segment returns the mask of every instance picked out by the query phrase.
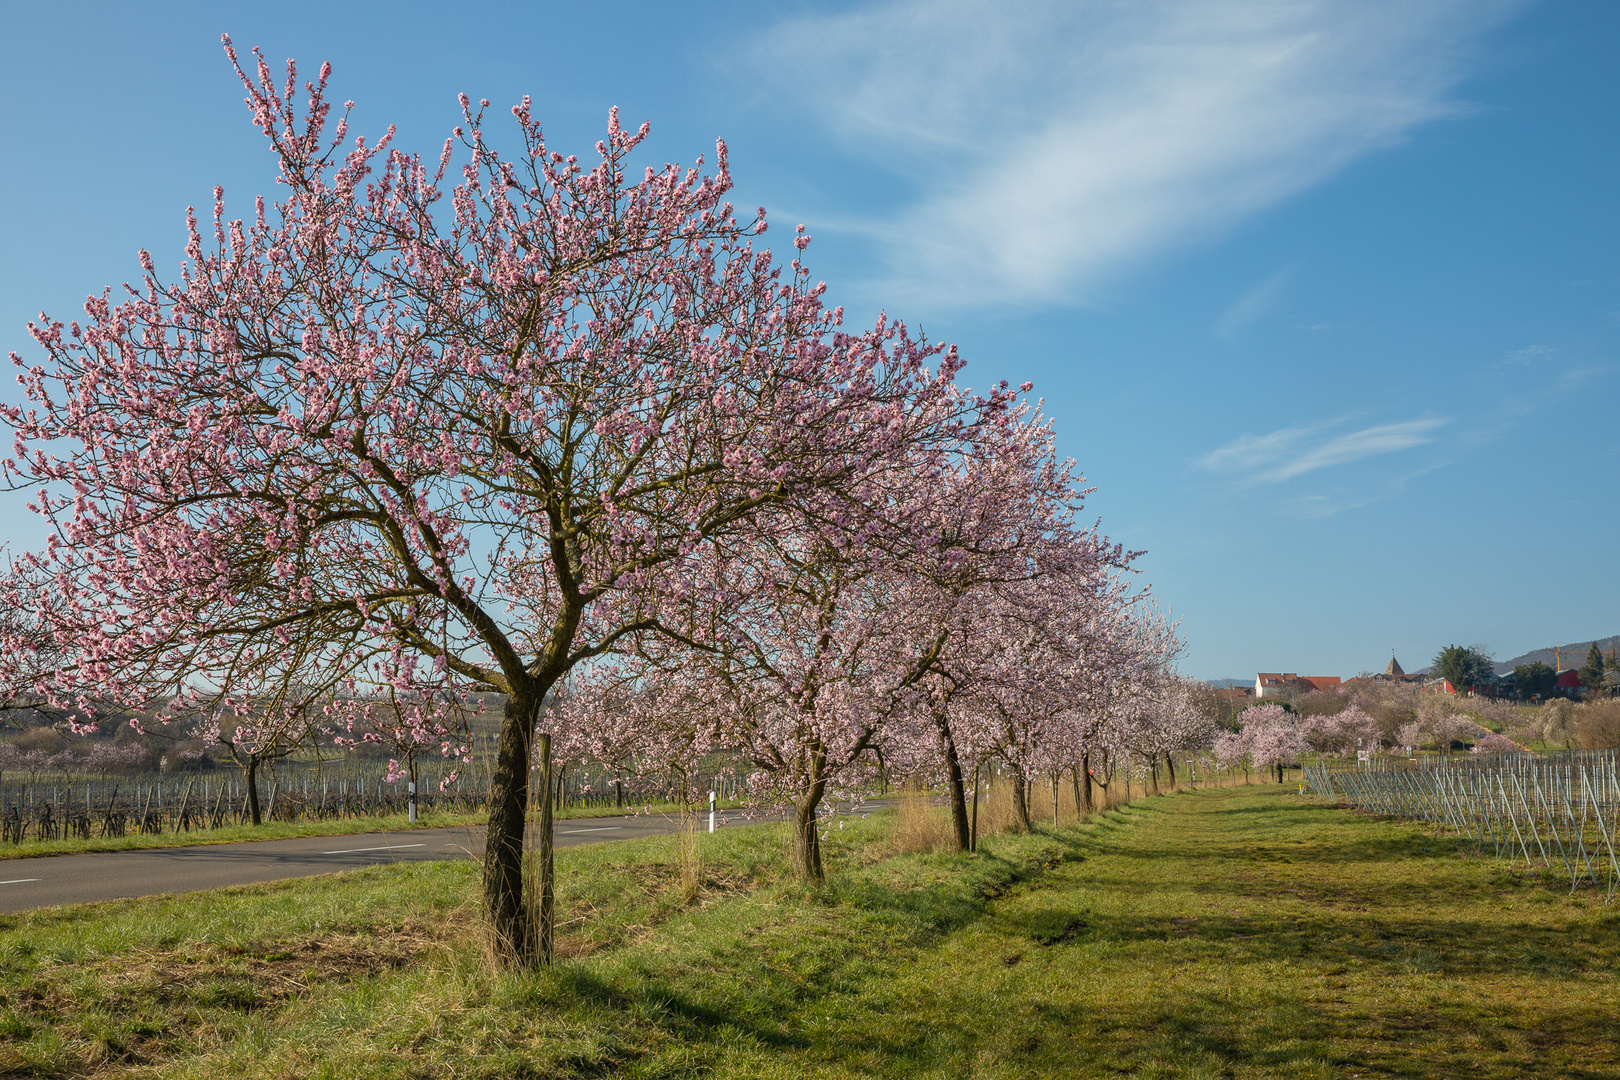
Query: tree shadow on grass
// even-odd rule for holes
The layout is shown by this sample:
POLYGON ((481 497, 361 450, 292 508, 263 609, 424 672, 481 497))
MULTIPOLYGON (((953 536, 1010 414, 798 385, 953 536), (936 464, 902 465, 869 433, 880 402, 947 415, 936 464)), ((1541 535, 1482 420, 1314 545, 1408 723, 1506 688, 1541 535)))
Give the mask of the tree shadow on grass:
MULTIPOLYGON (((606 967, 587 961, 559 965, 533 992, 560 1002, 575 1001, 607 1009, 627 1024, 652 1026, 667 1037, 717 1053, 742 1041, 764 1048, 843 1062, 852 1054, 903 1064, 898 1074, 936 1068, 940 1060, 953 1060, 973 1038, 951 1040, 950 1050, 941 1048, 942 1030, 895 1016, 857 1031, 842 1029, 836 1041, 820 1033, 814 1016, 823 1003, 836 1002, 835 1011, 867 1006, 887 992, 893 969, 942 938, 980 920, 991 902, 1081 853, 1077 839, 1059 834, 1017 838, 982 849, 978 856, 922 856, 909 865, 915 876, 899 887, 870 873, 836 874, 826 887, 800 900, 797 915, 786 924, 761 926, 759 933, 727 934, 683 961, 628 959, 606 967), (922 874, 946 870, 940 880, 924 880, 922 874), (703 977, 693 977, 693 965, 702 967, 703 977), (818 919, 839 927, 825 931, 818 919)), ((581 1062, 575 1074, 588 1074, 581 1062)))
POLYGON ((1444 1007, 1397 1000, 1379 1000, 1351 1010, 1277 993, 1262 1005, 1234 1011, 1232 998, 1223 992, 1167 987, 1163 997, 1146 1006, 1089 1003, 1083 1008, 1039 1004, 1033 1009, 1050 1025, 1107 1033, 1096 1042, 1112 1052, 1091 1064, 1095 1071, 1125 1072, 1151 1064, 1182 1068, 1201 1062, 1224 1074, 1290 1075, 1313 1072, 1323 1064, 1348 1073, 1418 1077, 1469 1075, 1477 1080, 1502 1080, 1524 1076, 1588 1079, 1614 1076, 1605 1048, 1617 1033, 1613 1020, 1584 1009, 1526 1011, 1509 1007, 1483 1011, 1475 1005, 1444 1007))

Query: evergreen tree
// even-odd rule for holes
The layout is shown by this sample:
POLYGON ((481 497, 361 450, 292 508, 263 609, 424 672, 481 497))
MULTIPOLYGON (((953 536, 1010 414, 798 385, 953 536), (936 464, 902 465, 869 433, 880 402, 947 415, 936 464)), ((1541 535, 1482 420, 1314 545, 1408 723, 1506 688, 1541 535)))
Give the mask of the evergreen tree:
POLYGON ((1556 674, 1550 666, 1539 660, 1528 664, 1514 667, 1514 681, 1516 690, 1525 697, 1538 695, 1544 697, 1551 692, 1556 681, 1556 674))
POLYGON ((1457 645, 1448 645, 1437 654, 1433 663, 1434 670, 1443 676, 1458 692, 1474 685, 1492 682, 1494 674, 1492 661, 1481 646, 1466 647, 1457 645))
POLYGON ((1595 641, 1590 646, 1584 665, 1579 670, 1582 685, 1595 690, 1603 686, 1605 667, 1605 660, 1595 641))

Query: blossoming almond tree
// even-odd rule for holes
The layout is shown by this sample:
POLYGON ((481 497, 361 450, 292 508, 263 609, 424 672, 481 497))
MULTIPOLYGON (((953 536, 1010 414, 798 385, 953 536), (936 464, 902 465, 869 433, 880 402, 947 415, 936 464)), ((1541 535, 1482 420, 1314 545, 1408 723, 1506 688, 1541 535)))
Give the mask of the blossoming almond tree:
MULTIPOLYGON (((385 778, 390 784, 403 778, 414 784, 418 781, 418 759, 436 753, 442 758, 453 758, 463 763, 470 761, 469 702, 440 693, 408 693, 403 695, 392 685, 381 693, 362 697, 346 695, 328 702, 323 710, 324 728, 339 746, 353 748, 363 743, 382 747, 389 755, 389 767, 385 778)), ((460 771, 455 767, 443 778, 442 787, 454 783, 460 771)))
POLYGON ((518 153, 503 158, 485 137, 485 104, 463 101, 463 122, 433 161, 351 135, 327 98, 328 68, 300 91, 292 64, 279 82, 260 57, 253 72, 237 66, 253 116, 279 163, 284 200, 233 221, 217 188, 211 237, 194 221, 178 281, 166 283, 143 251, 141 283, 87 299, 83 323, 43 319, 31 328, 47 362, 18 362, 30 406, 4 411, 17 442, 5 471, 54 525, 47 547, 17 566, 14 581, 48 580, 54 599, 37 614, 70 657, 11 672, 11 681, 88 708, 96 701, 213 703, 232 711, 299 715, 378 669, 401 690, 495 691, 507 696, 493 775, 482 897, 499 955, 524 964, 547 960, 549 937, 523 887, 522 850, 533 732, 545 698, 565 673, 639 627, 658 568, 696 557, 774 503, 816 504, 818 514, 859 513, 839 500, 912 434, 905 419, 949 390, 958 362, 890 322, 847 335, 798 260, 785 268, 753 244, 765 217, 739 221, 723 198, 731 183, 722 143, 711 175, 670 165, 631 176, 627 160, 648 132, 622 130, 615 114, 590 166, 550 148, 526 100, 512 110, 518 153))
POLYGON ((793 870, 812 882, 822 878, 818 812, 828 794, 857 787, 861 776, 875 774, 877 743, 906 683, 907 663, 884 632, 886 598, 877 575, 863 573, 822 546, 774 543, 764 552, 731 561, 722 571, 736 588, 736 599, 709 625, 682 631, 690 646, 668 637, 644 635, 633 659, 626 659, 621 670, 643 687, 633 706, 644 711, 635 728, 642 743, 636 757, 644 762, 676 757, 691 763, 716 750, 736 751, 748 763, 746 779, 755 802, 788 802, 793 815, 793 870))
POLYGON ((909 743, 892 741, 886 728, 925 672, 929 657, 913 652, 907 630, 917 622, 907 609, 919 599, 906 585, 896 551, 932 544, 931 514, 918 512, 942 486, 938 461, 946 447, 913 446, 904 470, 863 484, 859 528, 846 517, 796 513, 785 506, 760 515, 761 529, 752 535, 709 545, 703 557, 666 573, 652 624, 622 643, 614 662, 602 666, 577 704, 602 733, 594 756, 663 768, 673 762, 688 770, 717 750, 742 756, 752 798, 792 805, 795 873, 809 880, 822 879, 818 813, 827 794, 859 787, 859 777, 875 775, 878 753, 888 750, 887 766, 905 769, 909 743))
POLYGON ((1279 704, 1263 704, 1249 707, 1239 716, 1240 730, 1236 733, 1224 733, 1215 740, 1215 752, 1220 759, 1232 763, 1247 762, 1257 769, 1276 769, 1278 783, 1283 782, 1282 770, 1285 765, 1297 761, 1309 751, 1307 727, 1279 704))

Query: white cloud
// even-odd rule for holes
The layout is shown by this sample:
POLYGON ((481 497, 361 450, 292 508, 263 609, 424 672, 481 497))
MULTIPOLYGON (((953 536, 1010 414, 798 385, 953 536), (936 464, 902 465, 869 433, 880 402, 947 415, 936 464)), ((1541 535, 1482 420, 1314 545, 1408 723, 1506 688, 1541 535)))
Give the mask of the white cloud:
POLYGON ((1243 294, 1216 322, 1213 328, 1218 337, 1230 337, 1259 319, 1269 311, 1280 297, 1292 276, 1294 270, 1290 267, 1262 281, 1243 294))
POLYGON ((1260 437, 1246 433, 1230 444, 1212 451, 1199 460, 1199 465, 1212 471, 1235 473, 1250 473, 1271 465, 1287 455, 1316 429, 1310 428, 1287 428, 1260 437))
POLYGON ((1458 110, 1451 91, 1467 72, 1467 45, 1521 6, 1516 0, 1142 0, 1132 3, 1073 0, 898 0, 849 13, 780 23, 761 38, 755 56, 758 72, 878 165, 909 177, 916 194, 888 220, 867 227, 884 245, 895 285, 947 302, 1054 302, 1086 297, 1109 276, 1156 252, 1217 234, 1234 223, 1331 175, 1358 157, 1400 140, 1415 126, 1458 110))
POLYGON ((1497 369, 1516 367, 1530 367, 1554 360, 1557 356, 1559 351, 1556 347, 1544 345, 1532 345, 1507 352, 1503 358, 1492 363, 1490 367, 1497 369))
POLYGON ((1343 420, 1314 426, 1288 428, 1260 436, 1247 434, 1201 457, 1196 464, 1207 470, 1229 474, 1250 483, 1278 483, 1321 469, 1409 449, 1434 441, 1436 431, 1449 422, 1446 418, 1429 417, 1378 425, 1340 434, 1332 434, 1332 430, 1343 425, 1343 420))

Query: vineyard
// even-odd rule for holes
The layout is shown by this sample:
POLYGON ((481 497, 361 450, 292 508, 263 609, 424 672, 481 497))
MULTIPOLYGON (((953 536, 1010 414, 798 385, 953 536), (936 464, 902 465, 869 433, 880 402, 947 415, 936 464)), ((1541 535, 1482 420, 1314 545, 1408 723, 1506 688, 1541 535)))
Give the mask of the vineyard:
POLYGON ((1567 874, 1572 889, 1585 884, 1606 890, 1611 899, 1620 885, 1620 861, 1616 852, 1616 835, 1620 828, 1620 780, 1616 750, 1546 754, 1491 754, 1463 758, 1379 759, 1361 765, 1323 762, 1306 768, 1304 777, 1316 795, 1375 813, 1426 821, 1460 833, 1494 856, 1567 874))
MULTIPOLYGON (((173 834, 251 824, 249 796, 241 774, 231 769, 171 775, 156 773, 132 776, 12 775, 0 779, 0 842, 18 844, 28 840, 61 840, 173 834)), ((272 775, 257 779, 262 821, 291 822, 406 815, 413 797, 407 779, 390 780, 382 763, 283 762, 272 775)), ((621 776, 606 768, 577 766, 557 769, 554 803, 559 809, 628 808, 667 799, 667 787, 641 777, 621 776)), ((474 768, 455 775, 437 764, 421 771, 413 800, 421 813, 477 813, 486 811, 489 797, 488 771, 474 768)), ((724 798, 736 795, 735 782, 726 775, 706 780, 724 798)))

